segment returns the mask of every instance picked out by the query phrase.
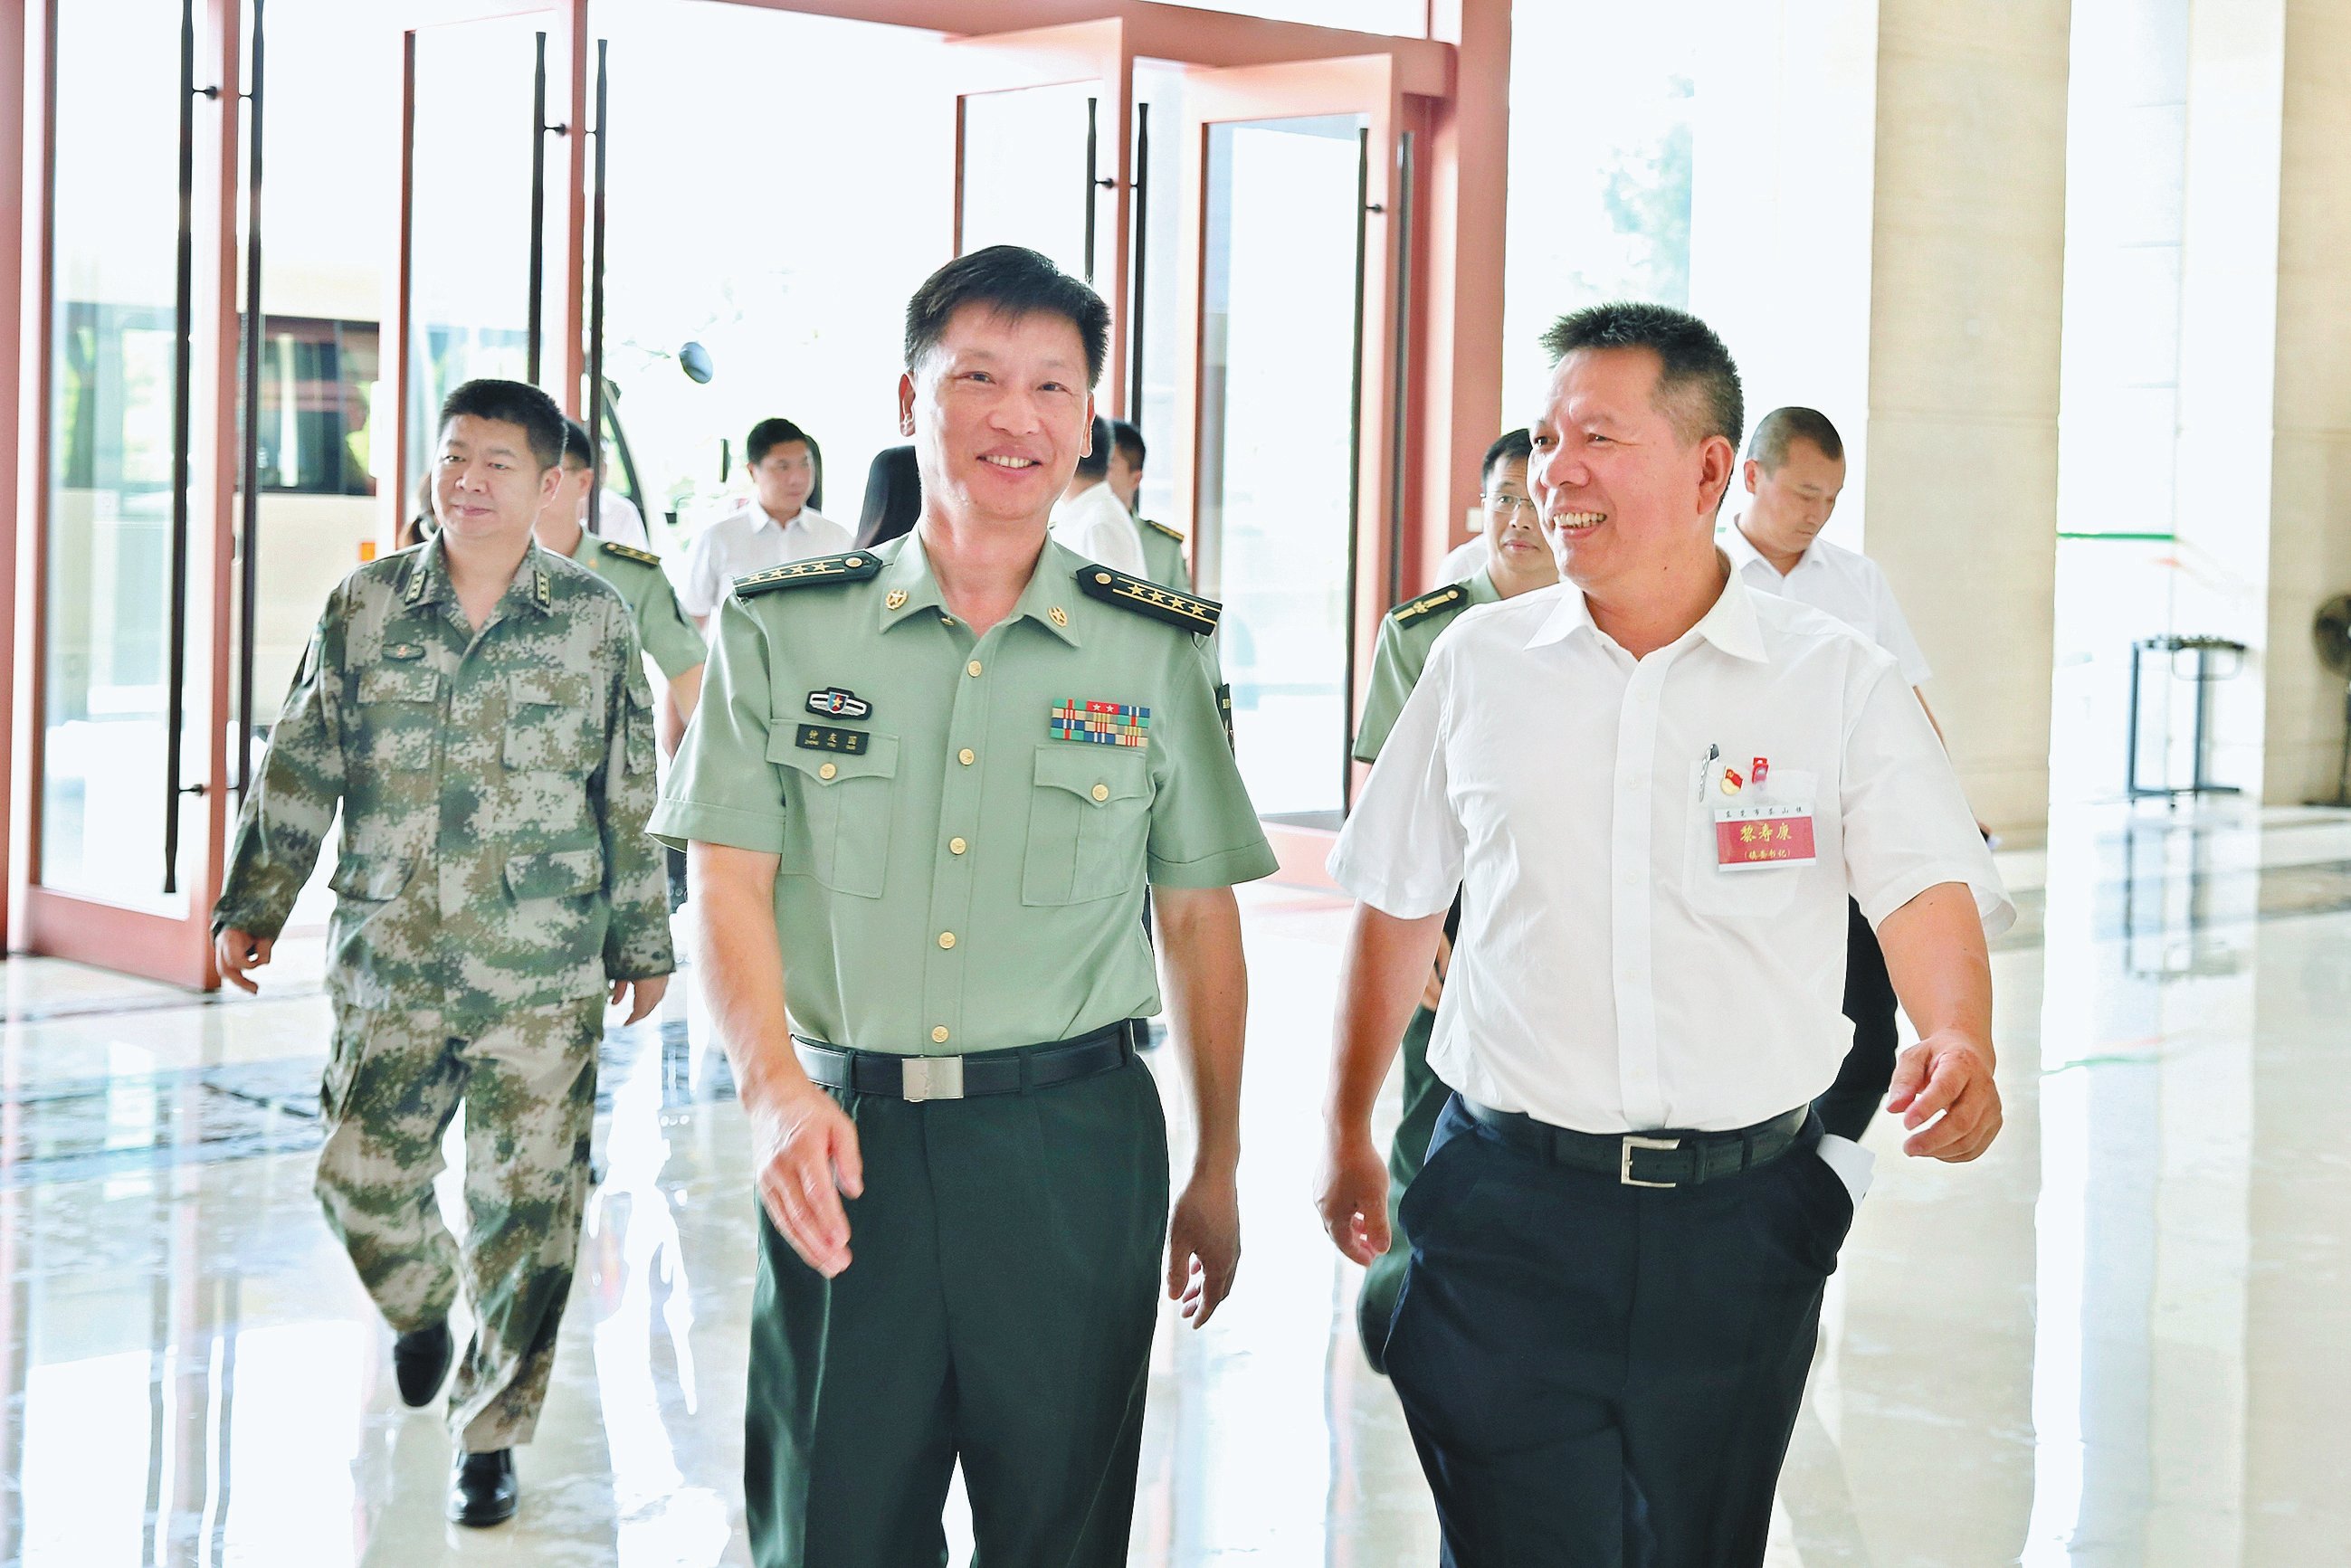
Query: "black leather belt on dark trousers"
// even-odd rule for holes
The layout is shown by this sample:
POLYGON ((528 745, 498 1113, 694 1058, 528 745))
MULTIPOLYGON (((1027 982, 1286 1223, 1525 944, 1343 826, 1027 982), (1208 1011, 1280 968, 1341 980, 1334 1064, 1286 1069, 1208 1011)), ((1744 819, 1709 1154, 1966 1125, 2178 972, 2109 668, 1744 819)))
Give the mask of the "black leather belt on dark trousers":
POLYGON ((1513 1145, 1556 1165, 1615 1177, 1625 1186, 1666 1188, 1687 1186, 1746 1172, 1770 1163, 1803 1144, 1811 1107, 1802 1106, 1747 1128, 1732 1131, 1593 1134, 1556 1126, 1521 1113, 1495 1110, 1460 1095, 1463 1106, 1473 1118, 1513 1145))
POLYGON ((794 1035, 796 1054, 812 1082, 826 1087, 918 1102, 1019 1092, 1028 1089, 1047 1087, 1114 1070, 1134 1057, 1145 1021, 1132 1018, 1069 1040, 961 1056, 920 1056, 851 1050, 794 1035))

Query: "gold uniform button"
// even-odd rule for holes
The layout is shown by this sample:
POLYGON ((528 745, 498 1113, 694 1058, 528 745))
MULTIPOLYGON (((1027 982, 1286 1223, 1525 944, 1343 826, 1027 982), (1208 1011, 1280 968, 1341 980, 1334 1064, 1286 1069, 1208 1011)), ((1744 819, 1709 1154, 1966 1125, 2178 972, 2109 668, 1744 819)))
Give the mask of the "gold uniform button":
POLYGON ((935 1043, 945 1043, 949 1038, 949 1031, 946 1026, 936 1026, 931 1032, 931 1039, 935 1043))
POLYGON ((971 749, 967 747, 958 752, 958 758, 961 764, 967 767, 973 765, 976 760, 976 753, 971 749))
POLYGON ((1105 783, 1098 783, 1092 789, 1092 798, 1098 802, 1105 801, 1109 796, 1109 790, 1105 783))
POLYGON ((834 779, 838 771, 836 765, 830 762, 821 765, 819 770, 819 775, 820 779, 828 780, 834 779))
POLYGON ((967 674, 973 677, 978 677, 982 673, 982 663, 977 660, 973 660, 967 664, 967 674))
POLYGON ((951 853, 959 856, 965 853, 967 847, 966 840, 960 837, 956 837, 951 839, 949 845, 951 853))
POLYGON ((938 938, 938 946, 943 949, 952 949, 956 945, 956 939, 955 934, 951 931, 941 933, 938 938))

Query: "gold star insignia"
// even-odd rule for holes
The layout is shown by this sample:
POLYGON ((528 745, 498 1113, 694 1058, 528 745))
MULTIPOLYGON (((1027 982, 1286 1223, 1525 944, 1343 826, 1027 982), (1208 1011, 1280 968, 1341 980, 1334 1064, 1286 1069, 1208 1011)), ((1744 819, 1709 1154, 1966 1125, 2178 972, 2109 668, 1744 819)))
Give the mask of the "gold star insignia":
POLYGON ((893 590, 886 595, 885 607, 893 612, 903 607, 907 601, 908 595, 904 590, 893 590))
POLYGON ((1068 624, 1068 617, 1062 607, 1053 606, 1049 611, 1049 616, 1055 625, 1065 628, 1068 624))

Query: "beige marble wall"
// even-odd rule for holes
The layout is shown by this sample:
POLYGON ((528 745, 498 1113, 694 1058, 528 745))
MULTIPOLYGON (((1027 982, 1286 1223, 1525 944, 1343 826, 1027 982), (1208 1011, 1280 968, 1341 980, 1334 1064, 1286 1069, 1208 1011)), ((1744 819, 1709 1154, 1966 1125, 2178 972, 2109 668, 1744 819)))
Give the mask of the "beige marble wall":
POLYGON ((2013 0, 1997 6, 1954 6, 1942 0, 1884 0, 1879 9, 1866 498, 1868 550, 1886 569, 1938 671, 1928 692, 1977 813, 1998 828, 2032 828, 2045 821, 2052 663, 2069 26, 2068 0, 2013 0))
POLYGON ((2343 731, 2345 684, 2318 666, 2310 632, 2311 618, 2323 598, 2351 590, 2351 8, 2337 0, 2286 0, 2283 130, 2277 236, 2275 378, 2268 572, 2264 797, 2273 803, 2292 803, 2332 791, 2343 731))

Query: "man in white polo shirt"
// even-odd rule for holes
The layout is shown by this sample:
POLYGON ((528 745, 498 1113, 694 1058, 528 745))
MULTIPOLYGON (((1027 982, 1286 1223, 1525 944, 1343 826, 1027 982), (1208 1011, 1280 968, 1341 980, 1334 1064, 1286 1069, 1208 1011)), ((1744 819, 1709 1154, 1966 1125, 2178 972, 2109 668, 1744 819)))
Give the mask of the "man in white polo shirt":
POLYGON ((820 461, 813 440, 790 420, 771 417, 753 425, 745 444, 747 468, 755 484, 755 495, 743 507, 706 528, 689 547, 677 589, 679 601, 704 632, 736 579, 798 559, 838 553, 852 548, 853 536, 849 528, 821 515, 808 504, 818 480, 820 461))
POLYGON ((1921 1040, 1900 1061, 1892 1093, 1913 1156, 1972 1160, 1999 1132, 1986 935, 2014 918, 1941 747, 1892 659, 1849 627, 1789 600, 1752 591, 1713 543, 1716 513, 1735 476, 1742 413, 1735 364, 1703 322, 1662 305, 1604 305, 1561 319, 1544 340, 1557 364, 1532 431, 1530 480, 1563 584, 1463 613, 1434 648, 1331 859, 1333 876, 1360 900, 1343 958, 1320 1211, 1340 1249, 1364 1263, 1387 1246, 1386 1174, 1369 1116, 1459 885, 1464 916, 1428 1058, 1454 1092, 1402 1209, 1412 1248, 1384 1356, 1434 1493, 1452 1568, 1558 1563, 1749 1568, 1762 1562, 1773 1493, 1814 1344, 1822 1294, 1866 1179, 1868 1156, 1822 1132, 1809 1104, 1834 1078, 1849 1032, 1838 1007, 1848 892, 1876 926, 1921 1040))
POLYGON ((1151 577, 1138 523, 1109 480, 1109 466, 1116 452, 1108 420, 1097 415, 1092 422, 1084 449, 1064 493, 1051 509, 1050 537, 1086 559, 1142 579, 1151 577))
MULTIPOLYGON (((1842 438, 1827 416, 1811 408, 1790 406, 1773 410, 1757 423, 1742 470, 1744 508, 1719 538, 1725 553, 1750 588, 1791 598, 1844 622, 1894 657, 1903 677, 1927 709, 1923 687, 1932 673, 1882 570, 1864 555, 1818 538, 1833 513, 1846 477, 1842 438)), ((1898 1042, 1897 1000, 1878 944, 1858 904, 1850 901, 1844 1012, 1854 1026, 1854 1040, 1835 1082, 1815 1104, 1827 1132, 1858 1142, 1872 1124, 1892 1076, 1898 1042)))

